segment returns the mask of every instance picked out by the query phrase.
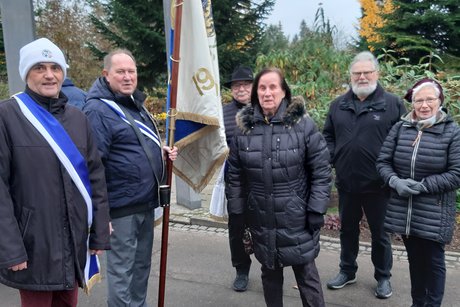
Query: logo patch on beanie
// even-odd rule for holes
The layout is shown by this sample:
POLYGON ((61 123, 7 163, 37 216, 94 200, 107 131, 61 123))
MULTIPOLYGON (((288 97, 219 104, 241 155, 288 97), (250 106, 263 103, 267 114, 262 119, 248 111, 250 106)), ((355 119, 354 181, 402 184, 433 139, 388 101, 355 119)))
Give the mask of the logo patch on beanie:
POLYGON ((42 56, 46 58, 52 58, 52 52, 50 50, 46 49, 45 48, 42 52, 42 56))

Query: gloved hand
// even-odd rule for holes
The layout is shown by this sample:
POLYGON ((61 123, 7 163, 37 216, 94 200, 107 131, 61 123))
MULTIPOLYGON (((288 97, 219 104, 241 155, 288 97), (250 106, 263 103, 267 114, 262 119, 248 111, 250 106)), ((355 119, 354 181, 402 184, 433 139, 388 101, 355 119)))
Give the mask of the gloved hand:
POLYGON ((308 212, 307 214, 308 230, 312 233, 320 229, 324 224, 324 216, 321 214, 312 212, 308 212))
POLYGON ((421 192, 412 188, 413 184, 413 182, 417 183, 417 182, 411 179, 401 179, 396 176, 392 176, 389 181, 389 186, 393 188, 397 191, 398 195, 404 197, 408 197, 411 195, 417 195, 421 192))
POLYGON ((412 179, 408 178, 409 179, 405 179, 410 183, 410 187, 414 190, 418 191, 422 193, 429 193, 427 188, 426 187, 423 183, 423 179, 421 182, 416 181, 412 179))

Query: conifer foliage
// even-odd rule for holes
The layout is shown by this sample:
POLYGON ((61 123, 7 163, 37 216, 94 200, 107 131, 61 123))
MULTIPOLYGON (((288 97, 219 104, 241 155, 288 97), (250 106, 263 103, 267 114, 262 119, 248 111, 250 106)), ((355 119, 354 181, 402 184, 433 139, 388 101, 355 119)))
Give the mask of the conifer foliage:
POLYGON ((275 0, 262 0, 258 1, 242 0, 215 0, 212 2, 213 8, 213 13, 218 45, 219 67, 221 76, 225 81, 237 65, 247 65, 253 67, 259 50, 264 29, 264 20, 269 14, 273 8, 275 0))
MULTIPOLYGON (((94 12, 91 16, 91 20, 97 30, 106 40, 110 41, 114 48, 126 48, 133 52, 137 62, 138 70, 138 85, 141 89, 145 87, 150 88, 160 83, 166 83, 166 48, 164 24, 163 9, 163 2, 160 0, 110 0, 106 1, 90 0, 89 3, 95 12, 99 12, 98 16, 94 12)), ((94 54, 101 58, 110 50, 104 50, 96 43, 92 41, 89 45, 94 54)))
POLYGON ((370 43, 377 49, 382 48, 395 50, 398 56, 407 57, 413 63, 430 55, 435 54, 451 59, 457 58, 456 62, 459 67, 458 61, 460 56, 460 7, 457 0, 392 0, 394 7, 394 11, 381 14, 385 21, 383 27, 377 30, 382 38, 381 42, 370 43))
MULTIPOLYGON (((91 20, 101 34, 116 47, 126 48, 132 51, 138 62, 139 74, 139 83, 141 87, 150 87, 166 83, 166 48, 164 28, 163 5, 163 0, 87 0, 94 9, 98 8, 104 13, 99 15, 93 14, 91 20)), ((263 22, 265 17, 270 13, 275 1, 269 0, 252 1, 248 0, 213 0, 212 5, 214 23, 217 38, 219 63, 221 78, 228 78, 235 66, 242 64, 253 66, 259 45, 261 34, 264 28, 263 22)), ((89 45, 95 54, 102 58, 106 51, 100 48, 95 44, 89 45)))

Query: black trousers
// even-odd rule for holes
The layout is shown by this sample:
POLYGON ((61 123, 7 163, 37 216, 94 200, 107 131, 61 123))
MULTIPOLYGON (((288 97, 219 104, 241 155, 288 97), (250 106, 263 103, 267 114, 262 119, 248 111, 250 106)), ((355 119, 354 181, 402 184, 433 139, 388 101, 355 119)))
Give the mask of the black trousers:
POLYGON ((359 224, 363 216, 363 211, 366 216, 370 229, 372 238, 371 249, 371 259, 375 269, 374 274, 374 278, 378 280, 391 277, 391 270, 393 261, 392 257, 391 242, 389 236, 383 229, 389 194, 385 191, 374 193, 348 193, 339 190, 339 213, 341 221, 340 240, 341 245, 340 264, 340 270, 344 273, 350 276, 354 276, 358 269, 358 265, 356 261, 359 249, 359 240, 360 228, 359 224))
POLYGON ((232 265, 238 270, 246 271, 249 272, 251 261, 250 256, 245 252, 243 242, 242 242, 245 224, 244 214, 229 214, 228 221, 228 228, 230 248, 232 265))
POLYGON ((403 241, 408 255, 409 267, 411 282, 411 294, 414 306, 423 306, 436 307, 441 306, 444 293, 446 277, 445 256, 445 245, 441 243, 412 236, 407 237, 403 235, 403 241))
MULTIPOLYGON (((314 261, 305 264, 292 266, 299 290, 303 307, 324 307, 325 305, 321 283, 319 275, 314 261)), ((262 265, 261 269, 262 273, 262 281, 265 300, 267 307, 283 307, 283 283, 284 279, 283 274, 283 268, 277 268, 272 270, 262 265)))

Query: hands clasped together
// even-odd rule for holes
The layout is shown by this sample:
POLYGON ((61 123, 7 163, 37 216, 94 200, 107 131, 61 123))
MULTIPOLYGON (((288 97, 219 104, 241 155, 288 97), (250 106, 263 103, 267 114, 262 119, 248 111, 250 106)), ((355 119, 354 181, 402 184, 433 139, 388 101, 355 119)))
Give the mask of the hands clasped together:
POLYGON ((408 197, 412 195, 417 195, 421 193, 428 193, 428 192, 427 188, 423 185, 423 179, 421 182, 413 180, 414 179, 409 178, 405 179, 401 179, 396 176, 392 176, 389 181, 389 186, 397 191, 398 195, 404 197, 408 197))

